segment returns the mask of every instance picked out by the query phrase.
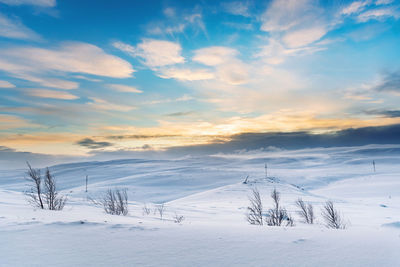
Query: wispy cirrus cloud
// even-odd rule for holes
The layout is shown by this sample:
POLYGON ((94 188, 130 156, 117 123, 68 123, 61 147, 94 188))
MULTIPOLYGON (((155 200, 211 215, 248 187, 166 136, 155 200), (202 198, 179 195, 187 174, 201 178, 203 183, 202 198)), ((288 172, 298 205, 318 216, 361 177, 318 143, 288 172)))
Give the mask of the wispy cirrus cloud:
POLYGON ((0 3, 4 3, 5 4, 14 6, 25 5, 29 5, 43 7, 52 7, 56 6, 56 0, 0 0, 0 3))
POLYGON ((264 62, 275 65, 283 63, 288 56, 296 56, 300 55, 311 54, 325 49, 321 41, 336 22, 329 21, 324 10, 316 1, 308 0, 281 0, 283 1, 273 0, 268 6, 266 10, 261 17, 262 24, 260 30, 270 33, 267 39, 268 44, 259 46, 260 52, 255 57, 262 58, 264 62))
POLYGON ((140 93, 144 92, 140 90, 133 86, 129 86, 120 84, 108 84, 107 86, 116 91, 121 92, 139 93, 140 93))
POLYGON ((383 21, 389 18, 399 19, 400 15, 399 5, 393 5, 394 0, 379 0, 377 1, 367 0, 364 1, 355 1, 342 8, 340 14, 344 16, 352 16, 356 21, 360 23, 364 23, 372 20, 383 21))
POLYGON ((220 65, 233 58, 238 54, 237 50, 229 47, 215 46, 211 46, 213 47, 208 47, 199 49, 194 51, 194 55, 192 59, 193 61, 201 63, 205 65, 212 66, 220 65))
POLYGON ((166 79, 174 79, 182 81, 194 81, 213 79, 215 76, 210 70, 202 68, 191 68, 182 65, 187 61, 181 54, 182 48, 179 43, 169 41, 152 39, 144 39, 142 42, 134 46, 121 42, 114 42, 113 45, 117 48, 133 57, 137 58, 146 66, 155 71, 157 76, 166 79), (176 65, 181 65, 178 67, 174 66, 176 65))
POLYGON ((358 13, 365 9, 370 3, 371 5, 371 1, 355 1, 344 7, 343 8, 340 12, 340 14, 345 15, 350 15, 356 13, 358 13))
MULTIPOLYGON (((79 88, 79 83, 75 81, 70 81, 65 78, 69 74, 76 73, 80 73, 117 78, 123 78, 130 77, 135 70, 132 67, 127 61, 112 55, 106 53, 100 48, 90 44, 78 42, 66 42, 54 48, 41 48, 29 46, 17 46, 10 48, 5 48, 0 51, 0 70, 6 73, 10 76, 35 83, 41 86, 52 88, 68 90, 79 88)), ((52 93, 51 96, 73 99, 71 94, 52 93)), ((41 93, 39 95, 46 95, 41 93)))
POLYGON ((248 1, 238 1, 234 2, 225 2, 221 4, 225 12, 235 15, 239 15, 242 16, 247 17, 251 16, 250 9, 250 2, 248 1))
POLYGON ((194 81, 207 80, 215 78, 215 75, 210 70, 206 69, 198 68, 200 69, 178 68, 164 68, 159 71, 158 76, 165 79, 174 79, 182 81, 194 81))
POLYGON ((17 78, 32 82, 37 83, 45 87, 49 87, 58 89, 62 89, 67 90, 76 89, 79 87, 79 83, 72 81, 56 78, 45 78, 40 76, 40 73, 39 75, 23 73, 15 73, 13 76, 17 78))
POLYGON ((197 35, 200 31, 207 37, 207 33, 205 25, 203 21, 203 16, 200 8, 194 8, 194 10, 179 10, 173 7, 168 7, 163 10, 165 17, 160 20, 151 22, 147 27, 148 34, 153 35, 175 37, 180 34, 184 34, 190 30, 192 34, 197 35))
POLYGON ((25 95, 41 98, 59 99, 62 100, 74 100, 79 98, 78 96, 68 93, 69 92, 51 90, 43 89, 36 89, 28 88, 24 90, 25 95))
MULTIPOLYGON (((370 80, 362 83, 358 85, 347 88, 344 92, 344 98, 371 103, 378 103, 380 104, 388 100, 393 98, 393 96, 400 96, 400 71, 387 71, 382 73, 370 80)), ((390 109, 389 105, 386 109, 390 109)))
POLYGON ((80 73, 117 78, 125 78, 130 77, 134 71, 130 63, 118 57, 108 54, 98 47, 87 43, 77 42, 66 42, 54 48, 41 48, 29 46, 18 46, 10 48, 5 48, 0 51, 0 70, 6 72, 11 76, 18 78, 36 82, 44 86, 55 87, 63 89, 72 89, 77 88, 77 83, 56 78, 43 78, 43 76, 76 73, 80 73))
POLYGON ((249 66, 241 60, 236 57, 239 55, 238 51, 229 47, 214 46, 200 49, 194 51, 194 56, 192 60, 205 65, 214 67, 216 72, 215 77, 220 80, 228 84, 235 85, 243 84, 247 82, 249 77, 249 66))
POLYGON ((313 26, 313 27, 296 30, 288 33, 284 35, 283 40, 284 43, 290 48, 303 47, 321 39, 327 32, 327 29, 323 26, 313 26))
POLYGON ((146 106, 148 103, 149 105, 160 104, 169 103, 180 102, 189 101, 195 99, 193 96, 187 95, 186 94, 182 96, 177 98, 173 98, 161 99, 152 100, 145 102, 146 106))
POLYGON ((81 75, 74 75, 73 77, 77 79, 84 80, 92 82, 101 82, 102 80, 100 79, 92 78, 81 75))
POLYGON ((325 50, 323 43, 326 35, 331 31, 342 26, 344 22, 344 18, 351 18, 357 23, 362 23, 371 20, 383 21, 389 18, 398 19, 400 16, 399 7, 393 4, 393 1, 374 1, 370 0, 362 1, 354 1, 347 4, 339 4, 331 7, 331 9, 324 7, 316 1, 310 0, 275 0, 270 3, 261 17, 262 24, 261 30, 269 33, 269 44, 261 47, 262 51, 259 55, 266 56, 266 62, 273 64, 278 64, 283 63, 287 55, 309 54, 318 51, 325 50))
POLYGON ((25 119, 14 115, 2 114, 0 114, 0 130, 8 130, 22 128, 35 128, 40 126, 37 124, 32 123, 25 119))
POLYGON ((281 0, 283 1, 273 0, 269 5, 269 6, 261 18, 262 20, 261 30, 268 32, 277 32, 290 30, 294 28, 300 28, 318 25, 319 19, 319 15, 321 15, 322 9, 314 2, 310 0, 281 0))
POLYGON ((37 41, 41 40, 41 39, 40 35, 35 32, 27 27, 17 18, 12 18, 4 15, 0 13, 0 37, 3 37, 13 39, 30 40, 37 41))
POLYGON ((260 47, 260 51, 254 56, 257 58, 261 58, 265 62, 272 65, 282 64, 288 57, 307 55, 312 54, 318 51, 325 50, 324 44, 322 43, 318 45, 295 48, 287 48, 282 42, 272 38, 268 39, 268 44, 260 47))
POLYGON ((1 80, 0 81, 0 88, 14 88, 17 87, 13 84, 7 81, 1 80))
POLYGON ((360 22, 366 22, 370 20, 375 20, 382 21, 389 18, 399 19, 400 17, 400 10, 396 7, 384 7, 380 8, 377 8, 368 10, 362 13, 357 16, 357 20, 360 22))
POLYGON ((384 5, 393 3, 395 0, 378 0, 374 3, 376 3, 376 5, 384 5))
POLYGON ((88 102, 87 105, 94 109, 106 111, 114 111, 125 112, 130 111, 136 109, 136 107, 134 106, 119 104, 114 103, 107 101, 107 100, 96 97, 90 97, 88 98, 92 101, 90 102, 88 102))
POLYGON ((134 57, 140 58, 143 64, 151 68, 161 67, 163 66, 172 65, 185 62, 184 58, 181 54, 182 49, 179 43, 168 41, 152 39, 145 39, 135 47, 125 43, 121 42, 114 42, 113 46, 125 52, 134 57))

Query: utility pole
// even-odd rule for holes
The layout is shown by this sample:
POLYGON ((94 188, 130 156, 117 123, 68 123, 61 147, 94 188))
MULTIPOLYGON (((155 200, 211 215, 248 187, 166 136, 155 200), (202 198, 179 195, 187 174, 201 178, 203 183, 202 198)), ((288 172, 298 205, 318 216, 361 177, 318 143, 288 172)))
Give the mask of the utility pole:
POLYGON ((267 180, 268 176, 267 173, 268 175, 267 168, 267 164, 265 161, 265 177, 267 180))
POLYGON ((247 183, 249 176, 248 174, 247 177, 246 177, 244 182, 243 183, 243 184, 247 184, 247 183))
POLYGON ((86 175, 86 188, 85 192, 89 191, 87 190, 88 182, 88 175, 86 175))
POLYGON ((375 161, 373 159, 372 165, 373 163, 373 168, 374 172, 376 172, 375 161))

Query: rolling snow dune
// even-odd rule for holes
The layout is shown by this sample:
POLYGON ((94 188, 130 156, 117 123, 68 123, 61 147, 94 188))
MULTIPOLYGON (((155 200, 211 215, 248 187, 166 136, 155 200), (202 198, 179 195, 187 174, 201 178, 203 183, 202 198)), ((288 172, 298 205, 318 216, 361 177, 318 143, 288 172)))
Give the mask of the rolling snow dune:
POLYGON ((296 150, 274 150, 240 151, 234 154, 219 154, 201 157, 190 157, 169 160, 129 159, 100 162, 87 162, 64 164, 50 167, 62 192, 68 195, 69 200, 63 211, 51 211, 35 209, 28 205, 23 192, 29 188, 27 182, 23 179, 25 170, 17 170, 1 174, 0 187, 0 266, 219 266, 223 265, 238 266, 400 266, 400 145, 370 145, 359 147, 320 148, 296 150), (246 220, 248 200, 252 188, 258 188, 261 194, 265 210, 271 207, 270 193, 275 187, 281 194, 282 203, 297 221, 295 227, 250 226, 246 220), (101 207, 94 205, 87 197, 96 198, 109 188, 128 188, 130 204, 128 216, 105 215, 101 207), (346 230, 333 230, 325 228, 320 211, 326 200, 332 200, 347 224, 346 230), (316 224, 310 225, 304 224, 298 216, 294 203, 299 197, 315 206, 316 224), (165 203, 166 210, 162 221, 156 211, 156 203, 165 203), (173 223, 176 214, 186 217, 182 223, 173 223), (145 202, 152 212, 144 216, 142 209, 145 202), (89 192, 85 192, 85 175, 89 176, 89 192), (264 163, 268 166, 268 178, 265 177, 264 163), (247 184, 241 183, 248 174, 250 179, 247 184), (376 173, 373 169, 372 161, 376 162, 376 173))

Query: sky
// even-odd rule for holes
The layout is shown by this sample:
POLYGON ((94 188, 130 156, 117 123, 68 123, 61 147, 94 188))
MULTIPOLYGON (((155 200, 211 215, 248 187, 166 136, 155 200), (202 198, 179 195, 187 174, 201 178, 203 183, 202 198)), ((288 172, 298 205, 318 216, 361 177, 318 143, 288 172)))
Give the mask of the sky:
POLYGON ((386 126, 400 124, 400 0, 334 1, 288 0, 258 1, 156 1, 0 0, 0 153, 35 153, 54 155, 83 156, 101 152, 110 153, 117 151, 162 151, 170 148, 225 143, 248 133, 257 134, 299 132, 310 134, 322 134, 353 128, 386 126))

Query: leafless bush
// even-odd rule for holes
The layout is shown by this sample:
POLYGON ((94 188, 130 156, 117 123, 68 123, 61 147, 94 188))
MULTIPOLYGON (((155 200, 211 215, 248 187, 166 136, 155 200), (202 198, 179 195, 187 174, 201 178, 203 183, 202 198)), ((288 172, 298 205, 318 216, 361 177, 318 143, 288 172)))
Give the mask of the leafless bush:
POLYGON ((338 211, 335 209, 332 201, 327 201, 322 211, 322 215, 325 221, 328 228, 339 229, 344 229, 347 227, 346 226, 338 211))
POLYGON ((263 216, 262 211, 263 213, 263 208, 261 199, 260 194, 257 188, 253 188, 252 191, 252 196, 249 197, 250 205, 247 209, 248 209, 247 220, 250 224, 257 225, 263 225, 263 216))
POLYGON ((103 206, 104 209, 107 214, 118 215, 124 215, 124 216, 128 214, 128 199, 127 190, 125 189, 117 189, 113 190, 109 189, 100 201, 100 202, 103 206))
POLYGON ((180 215, 179 215, 175 213, 174 220, 175 223, 180 223, 185 219, 184 216, 180 215))
POLYGON ((52 210, 62 210, 67 200, 66 196, 60 196, 56 186, 56 181, 53 175, 51 174, 49 169, 47 167, 45 176, 43 180, 39 169, 33 169, 29 163, 27 163, 29 169, 28 172, 28 180, 33 183, 30 191, 25 194, 29 197, 29 202, 33 205, 44 210, 47 205, 47 209, 52 210), (44 188, 42 188, 42 180, 44 185, 44 188))
POLYGON ((59 194, 56 188, 56 182, 55 178, 51 174, 48 168, 46 170, 46 175, 44 181, 44 188, 45 186, 44 194, 44 198, 49 210, 62 210, 65 205, 67 198, 63 196, 59 196, 59 194))
POLYGON ((313 224, 315 218, 312 204, 306 204, 300 197, 295 203, 300 210, 297 212, 302 219, 303 219, 305 223, 309 224, 313 224))
POLYGON ((285 208, 280 207, 280 193, 275 189, 274 189, 271 194, 271 198, 272 198, 274 203, 274 207, 273 208, 268 210, 268 216, 266 219, 267 225, 272 226, 281 226, 283 221, 288 219, 289 217, 287 212, 285 208))
POLYGON ((42 179, 40 171, 40 169, 33 169, 29 163, 27 161, 28 169, 29 167, 28 173, 27 171, 28 176, 27 180, 33 184, 29 192, 26 192, 26 196, 27 195, 29 199, 28 198, 29 203, 36 207, 38 207, 44 210, 44 206, 42 198, 42 194, 41 185, 42 179))
POLYGON ((163 219, 163 215, 165 210, 165 206, 164 204, 160 204, 156 206, 156 211, 157 211, 159 215, 161 220, 163 219))
POLYGON ((151 212, 151 210, 145 203, 142 209, 143 211, 143 215, 149 215, 151 212))

